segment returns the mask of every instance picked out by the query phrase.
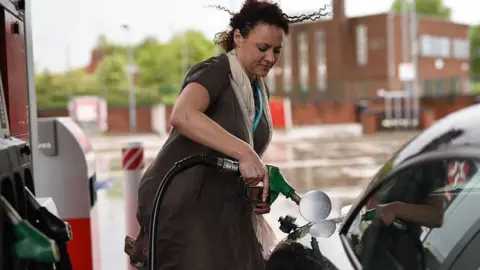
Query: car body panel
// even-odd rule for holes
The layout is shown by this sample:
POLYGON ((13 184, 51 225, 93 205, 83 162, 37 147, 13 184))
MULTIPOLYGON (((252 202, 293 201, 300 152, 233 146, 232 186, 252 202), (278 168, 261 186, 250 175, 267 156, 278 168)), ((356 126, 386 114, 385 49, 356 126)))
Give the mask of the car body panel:
MULTIPOLYGON (((337 232, 328 239, 319 239, 322 253, 340 269, 354 269, 352 262, 348 257, 347 251, 343 246, 339 237, 347 232, 353 219, 358 211, 364 204, 365 199, 369 196, 382 181, 395 172, 405 166, 433 158, 463 157, 467 157, 480 160, 480 108, 480 104, 471 106, 453 113, 438 121, 432 126, 413 138, 397 151, 376 174, 353 205, 348 209, 348 213, 344 221, 337 232)), ((424 245, 430 245, 430 249, 434 252, 445 255, 448 250, 435 250, 439 249, 437 241, 442 239, 453 229, 446 226, 435 232, 423 239, 424 245)), ((462 211, 455 211, 456 206, 452 205, 453 209, 447 209, 446 215, 459 215, 453 219, 462 220, 468 212, 462 211)), ((470 215, 471 222, 478 220, 478 216, 470 215)), ((457 233, 450 241, 456 241, 461 235, 457 233)), ((455 201, 455 205, 467 202, 463 200, 455 201)), ((480 180, 472 183, 474 185, 480 186, 480 180)), ((477 199, 480 197, 476 196, 471 199, 477 199)), ((473 231, 470 238, 475 236, 473 231)), ((450 227, 456 225, 451 223, 450 227)), ((480 200, 477 204, 480 205, 480 200)))

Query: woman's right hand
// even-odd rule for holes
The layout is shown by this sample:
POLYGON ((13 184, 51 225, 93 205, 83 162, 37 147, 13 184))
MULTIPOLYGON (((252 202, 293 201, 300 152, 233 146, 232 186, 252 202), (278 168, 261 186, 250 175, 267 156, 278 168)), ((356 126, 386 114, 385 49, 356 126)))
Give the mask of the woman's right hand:
POLYGON ((251 186, 255 186, 262 182, 263 182, 263 190, 262 199, 265 203, 269 194, 269 180, 268 169, 257 154, 252 147, 248 146, 245 151, 240 157, 239 162, 240 173, 245 183, 251 186))

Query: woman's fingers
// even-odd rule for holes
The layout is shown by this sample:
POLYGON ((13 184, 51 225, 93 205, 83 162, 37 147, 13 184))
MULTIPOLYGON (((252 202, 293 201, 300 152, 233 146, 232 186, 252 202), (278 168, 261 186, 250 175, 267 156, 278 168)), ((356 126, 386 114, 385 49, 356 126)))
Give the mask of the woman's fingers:
POLYGON ((270 189, 269 176, 267 172, 264 176, 263 181, 263 188, 262 201, 266 203, 269 196, 269 187, 270 189))
POLYGON ((254 208, 254 212, 257 214, 265 214, 269 213, 271 209, 269 204, 265 203, 258 203, 260 204, 256 204, 254 208))

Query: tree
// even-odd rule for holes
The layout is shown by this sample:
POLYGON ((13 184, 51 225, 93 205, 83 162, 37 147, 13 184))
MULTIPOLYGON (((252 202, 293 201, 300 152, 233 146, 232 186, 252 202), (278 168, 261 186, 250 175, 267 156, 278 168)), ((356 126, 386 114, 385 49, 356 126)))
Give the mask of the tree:
POLYGON ((95 76, 88 74, 82 69, 78 69, 76 70, 70 71, 66 73, 62 76, 60 76, 60 84, 64 87, 67 92, 73 95, 78 94, 91 94, 95 95, 99 93, 99 85, 98 81, 95 76))
POLYGON ((122 89, 124 90, 128 88, 128 79, 126 69, 126 55, 119 53, 114 53, 112 54, 106 54, 100 63, 95 73, 95 75, 99 83, 110 91, 117 91, 122 89))
POLYGON ((113 43, 109 41, 105 35, 100 35, 98 38, 93 50, 99 50, 103 51, 106 55, 115 54, 126 54, 127 50, 127 46, 113 43))
POLYGON ((175 35, 168 43, 164 44, 150 40, 150 42, 145 42, 135 49, 139 50, 137 56, 137 64, 139 68, 138 80, 137 82, 139 86, 148 88, 149 87, 157 89, 166 94, 177 93, 182 82, 184 74, 183 58, 186 50, 188 52, 187 59, 188 66, 185 68, 190 68, 193 64, 206 59, 214 55, 215 50, 215 46, 213 42, 205 38, 203 34, 197 31, 187 31, 187 32, 175 35))
MULTIPOLYGON (((417 13, 425 16, 429 16, 447 20, 451 19, 451 8, 445 6, 442 0, 415 0, 415 6, 417 13)), ((391 9, 396 12, 401 12, 402 8, 402 2, 407 0, 395 0, 392 4, 391 9)))
POLYGON ((472 27, 470 32, 471 50, 471 71, 473 76, 477 77, 478 83, 480 83, 480 25, 477 25, 472 27))
POLYGON ((46 70, 41 73, 36 75, 35 84, 36 82, 37 102, 39 108, 52 108, 65 107, 70 98, 75 95, 98 95, 98 85, 96 79, 92 76, 88 74, 81 69, 78 70, 74 70, 67 73, 59 74, 54 74, 46 70))
MULTIPOLYGON (((188 50, 186 69, 194 64, 213 56, 216 50, 213 42, 205 38, 201 32, 195 31, 187 31, 177 35, 164 44, 153 37, 147 37, 133 48, 135 62, 138 72, 135 77, 136 104, 155 104, 159 102, 174 102, 178 94, 185 70, 183 58, 188 50)), ((37 99, 39 108, 52 108, 65 107, 70 97, 76 95, 97 95, 106 97, 110 105, 123 106, 128 104, 128 80, 126 67, 127 61, 127 46, 122 44, 116 44, 109 41, 103 34, 98 38, 94 49, 103 52, 103 57, 98 66, 94 75, 89 75, 82 69, 72 71, 61 74, 52 74, 47 70, 36 74, 37 99)))

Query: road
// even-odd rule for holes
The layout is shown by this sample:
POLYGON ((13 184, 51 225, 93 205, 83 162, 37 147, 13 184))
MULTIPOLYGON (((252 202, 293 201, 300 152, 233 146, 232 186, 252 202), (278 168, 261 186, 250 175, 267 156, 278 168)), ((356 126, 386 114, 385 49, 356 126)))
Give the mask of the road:
MULTIPOLYGON (((290 138, 278 136, 273 141, 264 157, 265 162, 280 167, 283 173, 291 184, 301 193, 316 189, 326 192, 332 198, 332 217, 338 215, 341 208, 352 203, 371 178, 392 153, 414 135, 413 133, 391 133, 372 136, 361 136, 353 135, 345 137, 337 137, 333 136, 321 138, 313 136, 302 138, 298 136, 290 138)), ((162 145, 164 139, 154 135, 142 135, 135 137, 114 137, 92 138, 91 142, 96 152, 97 162, 98 179, 110 179, 114 182, 111 188, 98 192, 98 203, 100 218, 102 270, 108 270, 115 269, 126 270, 126 259, 123 252, 123 242, 125 231, 125 220, 123 194, 123 174, 120 167, 120 151, 122 143, 129 141, 142 141, 146 147, 145 155, 147 166, 151 162, 162 145)), ((298 217, 299 224, 305 221, 300 218, 294 203, 280 197, 272 207, 272 212, 265 216, 267 220, 272 226, 279 240, 285 236, 279 229, 278 218, 287 214, 298 217)))

